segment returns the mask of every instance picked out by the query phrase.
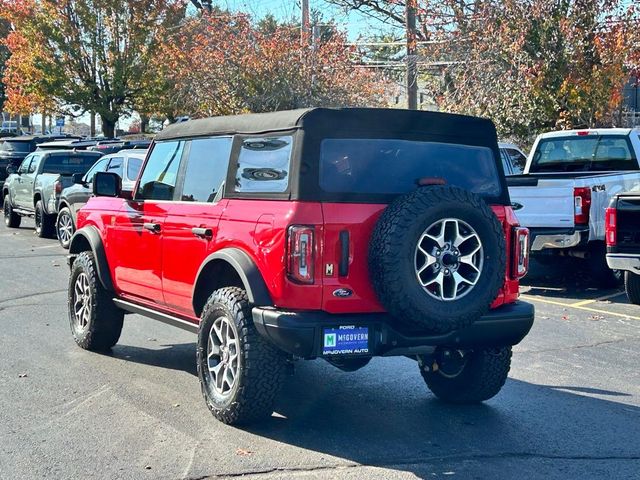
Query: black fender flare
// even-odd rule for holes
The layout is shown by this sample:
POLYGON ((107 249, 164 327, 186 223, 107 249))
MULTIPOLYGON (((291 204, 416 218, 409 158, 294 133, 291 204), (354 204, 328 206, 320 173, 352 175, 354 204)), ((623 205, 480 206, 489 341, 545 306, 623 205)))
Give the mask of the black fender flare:
POLYGON ((274 304, 268 289, 260 271, 251 257, 245 252, 237 248, 230 247, 224 248, 207 256, 201 265, 197 273, 192 292, 192 297, 194 301, 194 311, 197 310, 195 303, 196 295, 201 277, 207 266, 213 262, 225 262, 233 268, 241 280, 246 291, 250 304, 258 306, 270 306, 274 304))
POLYGON ((86 226, 76 231, 71 240, 69 246, 69 251, 68 260, 69 266, 72 266, 73 262, 78 254, 84 251, 91 251, 94 256, 96 265, 97 273, 101 283, 106 290, 111 292, 115 291, 112 280, 102 240, 99 232, 97 228, 93 226, 86 226))

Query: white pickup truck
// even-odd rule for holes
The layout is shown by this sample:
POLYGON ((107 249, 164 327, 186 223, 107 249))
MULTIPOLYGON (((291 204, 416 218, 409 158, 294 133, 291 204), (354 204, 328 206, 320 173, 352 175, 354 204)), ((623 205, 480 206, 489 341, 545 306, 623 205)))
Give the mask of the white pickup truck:
POLYGON ((512 205, 521 224, 529 228, 531 233, 531 255, 543 262, 552 261, 558 255, 577 257, 585 259, 594 278, 603 286, 614 286, 621 278, 620 272, 610 270, 606 264, 605 229, 605 210, 614 195, 637 188, 640 183, 640 138, 637 129, 588 129, 550 132, 538 136, 533 146, 522 175, 507 177, 512 205))

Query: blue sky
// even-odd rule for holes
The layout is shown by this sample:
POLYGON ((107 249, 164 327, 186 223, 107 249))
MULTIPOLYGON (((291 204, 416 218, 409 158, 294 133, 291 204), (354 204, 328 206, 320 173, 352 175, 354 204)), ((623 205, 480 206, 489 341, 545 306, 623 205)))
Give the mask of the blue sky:
MULTIPOLYGON (((349 39, 353 41, 363 34, 369 34, 384 30, 388 31, 389 27, 358 12, 346 12, 321 0, 309 0, 310 8, 322 12, 326 20, 332 19, 344 30, 348 32, 349 39)), ((241 11, 249 13, 259 19, 269 13, 280 19, 300 18, 300 2, 289 0, 214 0, 213 3, 218 6, 233 11, 241 11)), ((402 33, 401 27, 398 32, 402 33)))

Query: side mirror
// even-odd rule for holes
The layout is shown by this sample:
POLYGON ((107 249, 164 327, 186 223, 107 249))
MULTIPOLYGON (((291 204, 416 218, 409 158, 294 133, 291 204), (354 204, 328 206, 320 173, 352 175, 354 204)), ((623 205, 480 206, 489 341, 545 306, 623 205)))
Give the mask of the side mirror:
POLYGON ((93 179, 93 192, 95 196, 118 197, 121 195, 122 187, 122 180, 118 174, 106 172, 97 172, 93 179))
POLYGON ((76 173, 72 175, 73 181, 73 183, 76 184, 84 185, 85 184, 84 179, 84 174, 80 173, 76 173))
POLYGON ((15 165, 9 165, 6 168, 7 175, 16 174, 18 170, 15 165))

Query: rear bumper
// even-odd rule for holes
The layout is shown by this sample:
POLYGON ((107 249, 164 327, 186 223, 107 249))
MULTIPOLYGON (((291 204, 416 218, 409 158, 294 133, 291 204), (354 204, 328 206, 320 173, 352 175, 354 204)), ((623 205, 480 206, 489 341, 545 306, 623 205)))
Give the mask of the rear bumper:
POLYGON ((534 308, 532 304, 520 301, 492 310, 471 326, 445 334, 429 335, 401 332, 392 326, 397 323, 389 314, 341 314, 337 315, 319 311, 309 311, 301 312, 281 311, 268 307, 254 307, 252 311, 254 323, 259 333, 279 348, 298 357, 310 359, 322 356, 323 328, 346 326, 361 326, 369 328, 369 352, 366 356, 392 356, 426 354, 441 346, 464 348, 491 347, 514 345, 518 343, 527 335, 533 324, 534 318, 534 308))
POLYGON ((640 273, 640 254, 630 254, 612 253, 608 253, 606 256, 608 267, 615 270, 619 270, 630 271, 636 273, 640 273))
POLYGON ((586 243, 588 236, 588 228, 580 229, 544 229, 530 228, 531 244, 531 251, 534 252, 549 249, 559 249, 570 248, 578 246, 582 243, 586 243))

